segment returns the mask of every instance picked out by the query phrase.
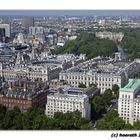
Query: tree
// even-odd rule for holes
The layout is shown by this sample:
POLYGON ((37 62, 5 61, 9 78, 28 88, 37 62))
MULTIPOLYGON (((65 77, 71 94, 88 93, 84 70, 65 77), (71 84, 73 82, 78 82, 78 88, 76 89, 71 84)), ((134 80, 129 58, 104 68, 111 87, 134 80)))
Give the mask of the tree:
POLYGON ((46 118, 45 114, 40 114, 42 115, 37 115, 33 120, 32 126, 32 130, 45 130, 47 127, 47 116, 46 118))
POLYGON ((134 130, 140 130, 140 121, 136 121, 138 122, 135 122, 133 126, 134 128, 134 130))
POLYGON ((113 93, 118 100, 119 96, 119 86, 116 84, 112 86, 112 89, 113 93))
POLYGON ((112 91, 110 89, 106 89, 103 95, 102 94, 103 99, 107 105, 111 100, 112 98, 112 91))
POLYGON ((0 105, 0 120, 3 119, 7 110, 8 109, 4 106, 0 105))
POLYGON ((107 113, 105 117, 105 120, 108 121, 113 121, 114 119, 114 118, 118 117, 118 115, 117 111, 113 110, 112 110, 108 112, 107 113))
POLYGON ((119 92, 119 86, 116 84, 115 83, 112 87, 112 90, 114 94, 118 94, 119 92))
POLYGON ((116 117, 114 119, 110 124, 110 129, 113 130, 122 130, 124 127, 125 123, 122 118, 116 117))
POLYGON ((89 87, 97 87, 97 85, 93 83, 89 84, 89 87))
POLYGON ((102 120, 97 121, 97 123, 95 127, 99 130, 109 130, 109 123, 104 119, 100 119, 102 120))
POLYGON ((55 119, 53 118, 49 118, 47 122, 47 126, 49 130, 53 130, 56 129, 55 124, 56 126, 55 119))
POLYGON ((125 124, 124 128, 122 129, 127 130, 133 130, 135 128, 130 124, 125 124))
POLYGON ((93 130, 93 126, 91 124, 87 123, 81 126, 81 130, 93 130))
POLYGON ((113 41, 106 39, 101 39, 96 37, 95 34, 96 33, 88 33, 87 31, 84 31, 80 32, 80 34, 76 39, 71 41, 67 41, 64 46, 56 50, 56 54, 73 53, 77 55, 78 55, 82 53, 86 54, 87 58, 90 59, 92 58, 100 55, 101 56, 112 56, 117 50, 117 45, 113 41))
POLYGON ((18 113, 15 117, 13 121, 13 124, 12 129, 17 130, 22 130, 23 129, 22 118, 23 114, 20 112, 18 112, 18 113))
POLYGON ((63 80, 60 80, 61 84, 62 82, 64 86, 65 85, 67 84, 67 81, 63 80))
POLYGON ((86 88, 86 85, 82 83, 79 83, 79 86, 77 87, 82 88, 86 88))
POLYGON ((4 129, 4 121, 5 115, 7 111, 7 108, 1 105, 0 106, 0 129, 4 129))
POLYGON ((92 109, 92 116, 95 117, 95 118, 100 116, 101 114, 106 112, 106 108, 105 110, 106 106, 106 104, 103 99, 102 97, 98 96, 96 96, 92 101, 91 107, 92 109))

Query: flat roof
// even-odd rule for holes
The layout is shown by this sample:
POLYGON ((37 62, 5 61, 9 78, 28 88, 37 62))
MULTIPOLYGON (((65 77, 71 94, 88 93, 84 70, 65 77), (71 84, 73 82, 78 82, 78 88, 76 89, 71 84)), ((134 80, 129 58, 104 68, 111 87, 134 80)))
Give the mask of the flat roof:
POLYGON ((119 91, 128 92, 134 92, 140 85, 140 79, 129 79, 129 83, 124 87, 119 89, 121 90, 119 91))

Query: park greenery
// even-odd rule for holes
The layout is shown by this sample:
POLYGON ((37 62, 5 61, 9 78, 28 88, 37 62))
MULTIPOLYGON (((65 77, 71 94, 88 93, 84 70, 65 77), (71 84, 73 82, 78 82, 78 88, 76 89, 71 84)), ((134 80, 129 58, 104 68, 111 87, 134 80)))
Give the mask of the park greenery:
POLYGON ((37 108, 30 108, 25 112, 21 112, 19 108, 17 107, 12 108, 14 109, 9 110, 8 111, 6 107, 0 105, 0 129, 3 130, 90 130, 94 128, 88 122, 86 119, 81 117, 81 113, 78 111, 64 113, 60 112, 56 112, 53 118, 50 118, 45 115, 44 110, 37 108))
POLYGON ((78 55, 82 53, 82 54, 86 54, 87 58, 90 59, 97 56, 111 56, 111 57, 115 55, 113 54, 117 51, 117 47, 115 43, 115 42, 112 41, 107 39, 102 39, 95 37, 95 34, 93 33, 89 33, 85 31, 81 31, 79 36, 75 40, 67 41, 63 47, 57 49, 55 53, 57 54, 72 53, 76 55, 78 55))
POLYGON ((123 119, 119 117, 117 111, 113 110, 109 111, 106 115, 106 116, 101 119, 97 121, 96 128, 96 130, 140 130, 140 121, 136 122, 135 122, 133 126, 132 125, 128 123, 126 124, 124 120, 123 122, 123 119))
POLYGON ((80 35, 78 36, 76 40, 67 41, 63 47, 57 49, 55 53, 60 54, 69 53, 73 53, 77 55, 78 55, 81 53, 86 54, 87 58, 90 59, 97 56, 109 56, 113 57, 115 52, 119 51, 117 49, 117 47, 118 45, 122 47, 124 51, 127 55, 129 60, 133 60, 136 58, 140 58, 140 28, 120 28, 116 29, 102 29, 98 31, 104 31, 119 32, 123 32, 124 34, 124 36, 121 42, 114 42, 110 40, 106 39, 102 39, 95 37, 95 31, 89 31, 91 32, 84 31, 80 31, 80 35))
POLYGON ((128 56, 128 59, 132 60, 136 58, 140 58, 140 28, 119 28, 117 29, 106 29, 104 30, 105 29, 101 30, 104 31, 119 32, 123 32, 124 34, 124 36, 121 42, 117 42, 117 45, 119 45, 123 48, 124 52, 126 52, 128 56))

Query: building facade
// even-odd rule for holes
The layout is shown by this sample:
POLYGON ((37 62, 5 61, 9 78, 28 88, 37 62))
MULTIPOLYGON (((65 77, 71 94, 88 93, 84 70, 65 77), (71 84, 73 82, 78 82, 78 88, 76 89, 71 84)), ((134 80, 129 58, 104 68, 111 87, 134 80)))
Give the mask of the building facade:
POLYGON ((0 33, 3 34, 4 37, 10 37, 10 25, 8 24, 0 24, 0 29, 3 29, 5 31, 0 33))
POLYGON ((121 88, 119 92, 118 107, 118 112, 119 116, 123 118, 123 120, 127 123, 129 123, 133 125, 135 121, 136 122, 140 120, 140 79, 130 79, 128 84, 123 88, 121 88))
POLYGON ((101 91, 102 94, 106 89, 112 89, 112 86, 116 84, 120 87, 122 87, 127 84, 130 75, 131 75, 134 73, 139 71, 140 69, 140 64, 138 60, 136 60, 130 63, 118 61, 116 61, 109 59, 105 60, 105 58, 94 58, 94 59, 87 61, 75 67, 73 67, 65 71, 60 72, 59 77, 60 80, 64 80, 68 82, 67 83, 75 87, 78 87, 79 84, 82 83, 86 85, 87 87, 91 84, 95 84, 101 91))
POLYGON ((53 117, 55 112, 61 112, 66 113, 68 111, 72 112, 78 110, 82 113, 82 117, 84 117, 89 120, 90 120, 90 114, 91 110, 90 107, 89 100, 88 96, 84 94, 82 95, 76 95, 64 94, 54 93, 56 94, 51 94, 47 96, 46 113, 47 116, 52 117, 53 117))
POLYGON ((102 39, 105 38, 105 39, 109 39, 114 41, 118 41, 121 42, 124 36, 125 35, 121 32, 117 33, 113 32, 97 32, 95 33, 96 37, 98 37, 102 39))
POLYGON ((46 83, 38 82, 33 82, 25 80, 18 80, 16 81, 9 81, 3 84, 0 89, 0 105, 1 103, 4 107, 5 106, 10 109, 14 107, 14 106, 18 106, 19 107, 21 111, 25 111, 30 107, 36 107, 45 108, 45 106, 47 102, 48 87, 46 83))

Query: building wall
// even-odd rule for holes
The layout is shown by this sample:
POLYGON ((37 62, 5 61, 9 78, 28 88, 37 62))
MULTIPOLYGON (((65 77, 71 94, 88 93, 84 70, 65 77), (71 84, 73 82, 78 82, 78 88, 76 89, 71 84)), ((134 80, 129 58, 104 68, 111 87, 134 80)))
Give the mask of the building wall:
POLYGON ((60 112, 67 113, 65 112, 70 111, 72 112, 78 110, 82 113, 82 117, 84 117, 88 119, 89 121, 90 119, 90 113, 91 109, 90 108, 89 99, 87 98, 82 99, 78 98, 67 97, 57 96, 50 95, 49 97, 49 94, 47 98, 46 111, 46 115, 50 117, 53 117, 55 112, 60 112))
POLYGON ((5 36, 10 37, 10 25, 8 24, 0 24, 0 28, 4 29, 3 28, 5 29, 5 36))
POLYGON ((126 123, 129 123, 133 125, 134 123, 135 122, 139 120, 140 120, 140 98, 136 98, 135 96, 138 92, 139 94, 140 89, 140 85, 134 92, 122 91, 124 92, 120 91, 119 95, 118 104, 118 112, 119 116, 123 118, 123 121, 124 119, 126 123))
POLYGON ((96 74, 98 73, 91 75, 93 74, 80 73, 82 74, 78 73, 60 73, 59 76, 59 80, 65 80, 69 83, 67 84, 70 84, 75 87, 78 87, 79 83, 81 83, 85 84, 88 88, 89 84, 95 83, 93 84, 96 84, 99 89, 100 87, 102 94, 106 89, 110 89, 108 88, 112 89, 112 87, 115 83, 116 84, 120 87, 121 87, 123 83, 121 82, 123 82, 121 76, 116 76, 112 74, 113 75, 109 74, 96 74))
POLYGON ((10 109, 11 109, 15 106, 18 106, 22 111, 26 110, 30 107, 32 106, 32 101, 31 100, 23 99, 16 98, 12 97, 8 97, 0 95, 0 104, 1 104, 6 107, 10 109))

